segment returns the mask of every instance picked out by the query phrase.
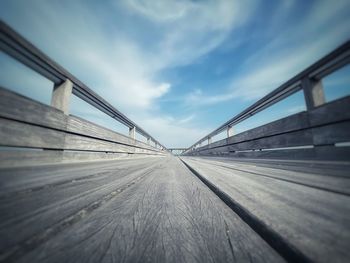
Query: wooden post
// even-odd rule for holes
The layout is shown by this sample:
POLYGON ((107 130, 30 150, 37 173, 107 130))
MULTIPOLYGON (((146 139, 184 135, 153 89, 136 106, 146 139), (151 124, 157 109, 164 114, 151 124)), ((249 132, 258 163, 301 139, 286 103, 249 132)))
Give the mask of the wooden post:
POLYGON ((232 135, 233 137, 233 127, 232 126, 228 126, 227 129, 227 138, 231 137, 232 135))
POLYGON ((64 114, 68 115, 69 113, 69 109, 70 97, 72 93, 73 84, 72 83, 68 78, 66 81, 61 84, 56 86, 57 85, 54 86, 51 101, 51 106, 56 108, 64 112, 64 114))
POLYGON ((208 140, 208 145, 212 143, 212 138, 210 137, 208 137, 207 142, 208 140))
POLYGON ((319 106, 325 103, 325 99, 324 92, 321 80, 313 80, 307 77, 302 80, 302 86, 304 94, 307 110, 311 110, 318 106, 319 106))
POLYGON ((133 128, 129 128, 129 136, 133 139, 135 140, 136 138, 136 127, 131 127, 133 128))

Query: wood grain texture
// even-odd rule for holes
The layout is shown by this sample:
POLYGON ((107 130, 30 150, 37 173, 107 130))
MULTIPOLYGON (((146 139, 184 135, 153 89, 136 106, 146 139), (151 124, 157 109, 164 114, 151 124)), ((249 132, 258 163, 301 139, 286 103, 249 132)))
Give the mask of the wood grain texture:
POLYGON ((338 177, 322 175, 314 175, 307 173, 289 172, 282 170, 263 167, 230 163, 217 163, 199 158, 183 157, 184 161, 200 174, 227 194, 265 224, 278 233, 299 250, 316 262, 346 262, 350 256, 348 248, 350 241, 350 216, 349 177, 338 177))
POLYGON ((176 158, 153 158, 131 160, 91 163, 85 167, 81 165, 61 165, 33 168, 29 170, 13 169, 1 170, 3 194, 0 206, 1 259, 9 261, 24 262, 180 262, 282 262, 285 261, 228 207, 202 183, 176 158))
POLYGON ((63 114, 63 112, 54 108, 31 99, 0 87, 0 117, 16 120, 28 123, 33 123, 41 126, 63 130, 66 128, 67 116, 63 114))
POLYGON ((312 129, 314 139, 314 144, 317 145, 331 145, 335 143, 342 142, 350 142, 350 121, 342 121, 344 122, 340 122, 315 128, 312 129))
POLYGON ((343 121, 350 120, 350 111, 348 110, 350 103, 350 96, 345 97, 325 104, 316 108, 309 112, 308 111, 308 116, 310 121, 310 125, 315 126, 331 123, 343 121))
POLYGON ((328 147, 327 151, 317 147, 320 146, 334 146, 335 143, 350 141, 350 119, 348 111, 344 110, 348 108, 350 103, 350 96, 327 103, 306 112, 301 112, 241 133, 225 139, 197 148, 186 155, 192 155, 211 156, 215 155, 220 156, 230 155, 235 157, 250 158, 312 159, 335 160, 350 160, 348 149, 335 147, 328 147), (297 150, 291 149, 287 149, 279 151, 266 151, 260 152, 261 149, 287 148, 296 146, 317 146, 313 149, 303 149, 297 150), (240 151, 254 150, 249 152, 242 152, 240 151))
POLYGON ((129 137, 118 133, 83 119, 75 116, 70 115, 68 119, 67 130, 68 131, 76 134, 88 136, 94 138, 103 140, 127 145, 139 148, 141 150, 150 150, 156 152, 160 152, 160 150, 149 145, 145 143, 132 139, 129 137))
POLYGON ((200 157, 204 161, 209 160, 217 162, 221 162, 225 164, 243 164, 249 167, 266 167, 289 171, 302 172, 307 174, 326 175, 332 177, 332 176, 341 177, 350 177, 350 173, 348 172, 350 169, 350 162, 340 161, 335 161, 305 160, 276 159, 268 158, 235 158, 231 156, 227 157, 220 157, 200 157))
POLYGON ((62 131, 55 130, 44 127, 23 123, 23 122, 0 118, 0 145, 3 146, 28 147, 36 148, 57 149, 64 149, 65 133, 62 131))
POLYGON ((56 109, 2 88, 0 88, 0 146, 11 147, 28 148, 25 152, 17 150, 8 150, 0 149, 0 167, 19 166, 45 164, 59 162, 114 159, 119 156, 130 155, 138 155, 142 154, 149 155, 164 155, 165 153, 159 149, 115 132, 75 116, 67 116, 60 111, 56 109), (53 151, 38 152, 39 149, 51 150, 53 151), (64 149, 69 152, 63 152, 64 149), (36 151, 29 151, 33 149, 36 151))

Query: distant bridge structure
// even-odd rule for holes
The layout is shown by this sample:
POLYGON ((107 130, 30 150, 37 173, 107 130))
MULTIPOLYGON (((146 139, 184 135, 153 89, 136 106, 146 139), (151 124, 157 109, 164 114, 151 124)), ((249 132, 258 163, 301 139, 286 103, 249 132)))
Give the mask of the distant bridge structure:
POLYGON ((50 105, 43 104, 0 86, 0 262, 136 262, 348 262, 350 255, 350 95, 330 102, 326 100, 323 87, 324 78, 350 65, 350 41, 345 43, 186 149, 165 147, 152 136, 7 25, 0 20, 0 50, 52 81, 54 85, 50 105), (233 133, 235 125, 301 90, 305 99, 306 110, 238 134, 233 133), (84 100, 129 128, 129 135, 123 135, 73 115, 69 114, 69 99, 72 94, 84 100), (213 142, 213 136, 226 131, 227 138, 213 142), (146 143, 136 140, 136 132, 145 137, 146 143))
POLYGON ((173 154, 176 155, 180 155, 184 153, 187 149, 188 148, 168 148, 167 150, 173 154))

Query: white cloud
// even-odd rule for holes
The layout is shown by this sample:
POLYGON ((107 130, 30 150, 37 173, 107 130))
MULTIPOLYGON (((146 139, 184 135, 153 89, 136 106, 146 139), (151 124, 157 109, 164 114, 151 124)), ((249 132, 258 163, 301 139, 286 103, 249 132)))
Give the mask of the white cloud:
POLYGON ((178 120, 174 120, 174 119, 168 116, 156 115, 158 116, 145 116, 144 119, 141 113, 140 125, 148 131, 153 131, 153 134, 157 134, 157 139, 164 144, 167 148, 177 147, 181 147, 187 148, 200 138, 209 132, 214 127, 197 127, 193 124, 190 123, 193 118, 193 116, 178 120))
POLYGON ((170 22, 181 18, 182 17, 193 8, 195 7, 195 3, 190 2, 186 1, 167 1, 169 0, 159 1, 156 0, 154 1, 130 0, 125 2, 126 5, 135 12, 147 17, 149 19, 153 20, 157 22, 170 22))
POLYGON ((224 41, 233 28, 237 27, 246 21, 254 10, 257 4, 256 0, 239 1, 223 0, 214 1, 158 0, 151 1, 135 0, 128 0, 125 4, 129 11, 137 14, 145 19, 152 21, 163 34, 161 38, 155 41, 158 48, 157 53, 159 68, 167 68, 191 63, 198 58, 206 54, 215 48, 224 41))
MULTIPOLYGON (((172 116, 161 114, 156 101, 171 90, 171 83, 164 81, 158 81, 159 71, 180 65, 192 63, 218 46, 228 35, 232 29, 243 23, 254 9, 256 1, 252 0, 242 2, 225 0, 215 1, 144 1, 130 0, 123 3, 117 2, 114 6, 115 10, 106 10, 101 13, 97 10, 93 10, 83 1, 66 2, 38 1, 33 1, 24 8, 20 9, 21 4, 11 2, 16 13, 16 17, 11 17, 7 11, 1 15, 21 33, 32 41, 41 49, 56 60, 108 101, 114 105, 128 116, 135 116, 134 121, 138 123, 145 123, 145 129, 166 144, 171 136, 175 147, 175 141, 182 142, 184 133, 189 142, 202 133, 187 126, 195 118, 194 114, 184 118, 176 118, 172 116), (116 21, 113 17, 122 17, 126 11, 142 19, 146 19, 157 33, 152 41, 153 46, 144 46, 136 41, 134 36, 128 32, 129 27, 120 27, 118 23, 109 25, 106 21, 116 21), (154 118, 156 114, 163 117, 154 118)), ((144 26, 141 23, 136 26, 141 34, 144 26)), ((86 117, 92 113, 85 110, 86 117)), ((84 113, 84 108, 78 110, 84 113)))
MULTIPOLYGON (((309 13, 307 17, 291 28, 285 30, 270 43, 253 54, 243 62, 243 67, 246 68, 246 72, 238 76, 234 76, 224 92, 215 95, 205 94, 199 89, 196 89, 185 96, 185 101, 187 105, 200 106, 212 105, 234 99, 251 101, 259 99, 288 80, 337 46, 347 40, 350 33, 349 25, 350 21, 350 17, 335 26, 326 26, 341 9, 350 10, 350 2, 340 0, 338 5, 330 5, 328 1, 324 1, 315 3, 315 8, 309 13), (296 39, 302 39, 298 45, 290 45, 289 41, 296 39), (319 29, 323 24, 323 30, 319 29)), ((293 2, 286 4, 287 9, 283 11, 286 14, 293 2)))

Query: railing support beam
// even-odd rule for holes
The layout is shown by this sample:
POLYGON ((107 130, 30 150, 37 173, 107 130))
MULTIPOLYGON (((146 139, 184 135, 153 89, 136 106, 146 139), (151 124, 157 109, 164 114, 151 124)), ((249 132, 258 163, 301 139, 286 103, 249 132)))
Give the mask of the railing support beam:
POLYGON ((135 140, 136 138, 136 127, 131 127, 133 128, 129 128, 129 137, 130 137, 135 140))
POLYGON ((304 94, 307 110, 311 110, 318 106, 319 106, 325 103, 325 99, 323 87, 322 82, 321 80, 313 80, 309 78, 304 78, 302 81, 302 86, 304 94))
POLYGON ((232 126, 228 126, 227 129, 227 138, 231 137, 232 135, 233 137, 233 127, 232 126))
POLYGON ((68 79, 67 78, 64 82, 56 86, 57 85, 54 86, 51 101, 51 106, 56 108, 64 112, 64 114, 68 115, 69 113, 69 109, 70 99, 72 92, 73 86, 72 82, 68 79))
POLYGON ((212 138, 210 137, 207 138, 208 145, 212 143, 212 138))

